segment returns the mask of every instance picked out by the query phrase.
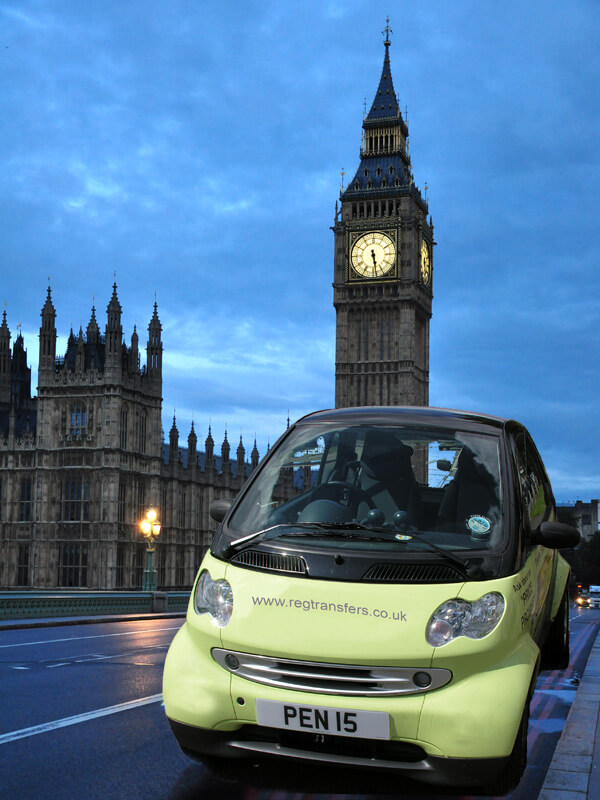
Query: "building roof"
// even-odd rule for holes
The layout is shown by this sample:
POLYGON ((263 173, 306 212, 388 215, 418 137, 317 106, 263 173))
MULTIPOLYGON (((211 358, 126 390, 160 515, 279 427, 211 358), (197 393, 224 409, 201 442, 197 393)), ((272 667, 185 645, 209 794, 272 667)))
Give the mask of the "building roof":
POLYGON ((297 424, 308 424, 314 422, 350 424, 389 424, 393 425, 414 423, 446 426, 461 423, 472 423, 498 429, 504 427, 508 420, 500 417, 474 412, 450 409, 429 407, 401 406, 375 406, 373 407, 357 407, 322 410, 308 415, 299 420, 297 424))
POLYGON ((389 50, 390 42, 386 40, 384 61, 379 85, 370 110, 365 122, 370 122, 375 121, 379 122, 392 119, 401 119, 401 114, 392 79, 389 55, 389 50))
POLYGON ((386 36, 384 60, 380 80, 369 112, 363 121, 364 137, 364 145, 361 149, 361 160, 355 175, 341 194, 342 200, 370 199, 380 194, 387 197, 410 194, 426 213, 427 205, 414 183, 407 146, 408 128, 402 116, 393 83, 389 53, 390 41, 386 36), (377 142, 377 137, 383 137, 383 144, 377 142))
MULTIPOLYGON (((188 448, 182 447, 178 447, 178 460, 186 470, 189 465, 189 453, 188 448)), ((196 452, 196 464, 202 471, 206 471, 206 456, 205 452, 196 452)), ((170 447, 169 443, 162 442, 162 459, 164 464, 169 464, 169 453, 170 447)), ((215 470, 217 474, 222 473, 222 457, 214 454, 215 470)), ((229 459, 231 475, 235 478, 238 478, 237 471, 237 460, 229 459)), ((251 474, 252 470, 251 464, 245 463, 244 467, 246 479, 251 474)))

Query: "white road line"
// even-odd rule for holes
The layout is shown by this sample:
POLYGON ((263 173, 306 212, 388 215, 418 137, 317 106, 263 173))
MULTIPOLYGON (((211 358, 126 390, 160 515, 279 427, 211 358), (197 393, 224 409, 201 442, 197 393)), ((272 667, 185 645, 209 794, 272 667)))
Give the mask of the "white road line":
MULTIPOLYGON (((139 655, 143 652, 154 651, 167 650, 168 644, 156 645, 140 647, 132 651, 121 652, 111 655, 98 654, 96 653, 69 657, 64 655, 63 658, 68 659, 64 664, 96 662, 139 655)), ((56 666, 55 663, 49 666, 56 666)), ((62 661, 60 665, 63 665, 62 661)))
POLYGON ((47 723, 23 729, 0 735, 0 745, 5 744, 20 739, 76 724, 97 718, 114 714, 120 712, 162 701, 162 694, 157 694, 132 701, 126 702, 47 723))
POLYGON ((91 636, 71 637, 51 640, 47 640, 31 642, 25 642, 0 645, 0 648, 5 648, 25 646, 51 644, 68 641, 78 641, 86 639, 106 638, 111 637, 153 633, 167 631, 174 631, 179 630, 180 626, 157 629, 150 629, 138 631, 130 631, 118 633, 95 635, 91 636))

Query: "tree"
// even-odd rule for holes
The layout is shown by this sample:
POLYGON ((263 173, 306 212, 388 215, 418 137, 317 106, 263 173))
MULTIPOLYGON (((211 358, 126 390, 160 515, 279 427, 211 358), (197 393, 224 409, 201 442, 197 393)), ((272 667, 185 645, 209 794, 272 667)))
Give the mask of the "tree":
POLYGON ((556 509, 556 513, 558 521, 572 526, 578 529, 578 519, 577 515, 572 507, 564 506, 558 506, 556 509))
POLYGON ((568 560, 571 565, 574 579, 585 586, 592 584, 600 585, 600 531, 598 531, 589 539, 583 540, 577 548, 565 551, 562 551, 562 555, 568 560))

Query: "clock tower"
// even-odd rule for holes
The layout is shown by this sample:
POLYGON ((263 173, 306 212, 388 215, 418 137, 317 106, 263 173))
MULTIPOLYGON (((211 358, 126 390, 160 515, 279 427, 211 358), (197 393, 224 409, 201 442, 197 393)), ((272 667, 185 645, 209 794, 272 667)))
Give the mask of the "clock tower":
POLYGON ((426 201, 414 183, 408 145, 408 127, 400 111, 391 76, 389 53, 389 23, 385 29, 383 70, 371 109, 364 119, 359 167, 354 177, 340 195, 341 208, 336 207, 334 231, 334 304, 336 311, 336 366, 335 407, 367 405, 429 405, 429 328, 432 304, 433 260, 433 228, 426 201))

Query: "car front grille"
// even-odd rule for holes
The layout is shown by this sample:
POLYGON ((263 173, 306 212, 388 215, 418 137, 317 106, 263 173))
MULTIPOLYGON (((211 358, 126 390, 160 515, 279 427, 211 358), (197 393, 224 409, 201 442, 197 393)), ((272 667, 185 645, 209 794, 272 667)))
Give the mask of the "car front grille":
POLYGON ((398 741, 366 739, 280 730, 265 727, 248 725, 241 728, 238 734, 239 738, 236 744, 238 748, 243 742, 251 749, 253 743, 267 743, 293 751, 309 754, 313 752, 320 755, 341 756, 357 759, 383 759, 391 761, 415 764, 422 761, 427 757, 423 748, 413 743, 398 741))
POLYGON ((442 583, 463 582, 464 578, 458 570, 451 566, 432 564, 413 564, 379 563, 371 566, 363 576, 362 580, 381 583, 442 583))
POLYGON ((322 662, 311 662, 263 656, 218 648, 213 648, 212 653, 214 660, 229 672, 251 681, 282 688, 324 694, 348 696, 393 696, 428 692, 443 686, 451 680, 453 674, 448 670, 439 668, 429 669, 402 667, 347 665, 322 662))
POLYGON ((306 574, 307 570, 305 560, 300 556, 286 555, 256 550, 244 550, 230 559, 234 563, 253 568, 282 573, 306 574))

